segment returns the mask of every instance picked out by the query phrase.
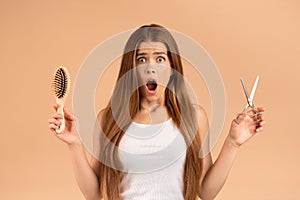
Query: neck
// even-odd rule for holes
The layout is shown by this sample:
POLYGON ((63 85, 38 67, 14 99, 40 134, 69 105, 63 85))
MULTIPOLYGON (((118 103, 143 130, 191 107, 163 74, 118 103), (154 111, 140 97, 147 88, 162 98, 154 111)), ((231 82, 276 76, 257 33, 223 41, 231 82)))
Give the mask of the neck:
POLYGON ((156 100, 152 100, 152 101, 146 98, 142 98, 140 104, 141 107, 140 108, 138 112, 135 116, 133 120, 139 123, 152 124, 160 123, 170 118, 169 113, 168 115, 167 107, 166 107, 164 102, 164 98, 160 98, 156 100))
POLYGON ((165 108, 164 98, 156 101, 150 101, 145 98, 144 97, 141 101, 141 109, 146 110, 150 112, 152 112, 156 110, 156 109, 160 107, 161 109, 161 107, 165 108))

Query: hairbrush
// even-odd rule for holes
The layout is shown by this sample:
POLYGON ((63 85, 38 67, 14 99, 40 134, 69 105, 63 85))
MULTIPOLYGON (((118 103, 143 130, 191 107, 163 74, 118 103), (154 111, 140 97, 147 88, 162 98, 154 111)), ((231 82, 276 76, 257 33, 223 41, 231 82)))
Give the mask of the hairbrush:
POLYGON ((58 105, 57 113, 61 114, 62 115, 61 124, 59 128, 57 129, 56 130, 57 133, 61 133, 64 131, 65 127, 65 121, 64 114, 63 110, 66 97, 69 90, 70 84, 70 79, 68 71, 65 67, 61 66, 59 66, 55 71, 52 83, 52 89, 54 93, 57 105, 58 105))

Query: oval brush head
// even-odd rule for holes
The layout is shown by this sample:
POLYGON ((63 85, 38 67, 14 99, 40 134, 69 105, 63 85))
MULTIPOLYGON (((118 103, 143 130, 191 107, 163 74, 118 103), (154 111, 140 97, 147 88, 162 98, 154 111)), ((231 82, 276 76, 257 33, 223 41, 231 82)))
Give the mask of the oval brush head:
POLYGON ((52 88, 55 96, 56 98, 56 102, 58 105, 57 113, 59 113, 63 116, 61 120, 61 124, 59 128, 55 131, 58 133, 62 133, 64 131, 65 127, 65 122, 63 109, 64 105, 64 102, 68 92, 70 84, 70 79, 69 74, 66 68, 62 66, 60 66, 55 72, 52 84, 52 88))

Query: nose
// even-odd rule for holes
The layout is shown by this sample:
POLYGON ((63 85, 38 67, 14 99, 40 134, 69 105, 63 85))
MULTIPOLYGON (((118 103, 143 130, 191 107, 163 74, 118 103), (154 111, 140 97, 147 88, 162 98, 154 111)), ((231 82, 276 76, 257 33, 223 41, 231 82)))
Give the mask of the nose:
POLYGON ((150 67, 148 67, 147 69, 146 67, 145 73, 149 75, 153 74, 154 75, 158 74, 157 73, 157 72, 154 68, 150 67))

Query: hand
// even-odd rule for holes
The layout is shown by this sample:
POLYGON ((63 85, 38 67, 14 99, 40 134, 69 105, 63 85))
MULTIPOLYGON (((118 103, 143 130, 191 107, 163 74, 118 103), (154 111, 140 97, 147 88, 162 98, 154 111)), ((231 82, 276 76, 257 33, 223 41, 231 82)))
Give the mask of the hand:
MULTIPOLYGON (((231 124, 231 126, 228 137, 233 144, 237 147, 241 146, 243 144, 251 138, 257 133, 262 131, 266 123, 264 120, 263 114, 259 115, 256 119, 260 122, 256 122, 254 118, 252 117, 254 113, 253 110, 248 110, 248 111, 238 117, 238 121, 243 121, 239 124, 237 123, 233 120, 231 124)), ((261 113, 265 111, 265 108, 261 107, 257 107, 259 108, 256 108, 258 112, 262 112, 261 113)))
MULTIPOLYGON (((75 120, 74 116, 71 113, 67 108, 64 108, 63 111, 64 111, 65 123, 65 129, 62 133, 58 133, 57 134, 56 129, 58 129, 61 124, 61 122, 59 121, 62 117, 62 115, 57 113, 56 113, 50 117, 48 121, 49 125, 49 128, 54 135, 69 145, 79 142, 80 142, 80 139, 76 129, 75 120)), ((58 106, 56 103, 53 107, 55 110, 56 112, 58 107, 58 106)))

